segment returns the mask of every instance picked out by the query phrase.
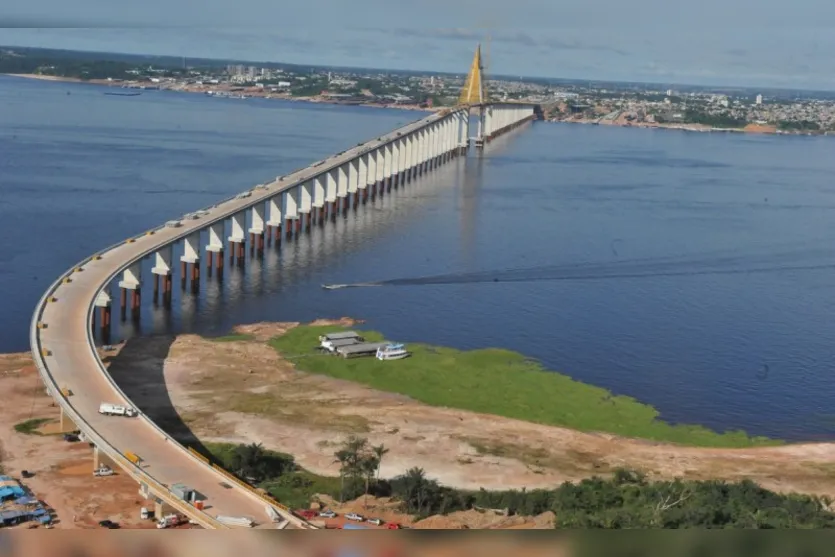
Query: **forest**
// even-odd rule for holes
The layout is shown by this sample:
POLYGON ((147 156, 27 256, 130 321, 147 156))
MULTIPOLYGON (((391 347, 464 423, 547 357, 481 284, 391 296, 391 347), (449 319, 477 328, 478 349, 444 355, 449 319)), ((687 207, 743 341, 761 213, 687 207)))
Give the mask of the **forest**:
POLYGON ((389 450, 383 445, 373 446, 366 439, 353 436, 343 442, 334 453, 334 462, 340 465, 339 479, 318 476, 302 471, 290 456, 265 450, 259 445, 224 446, 222 450, 212 450, 223 465, 244 479, 265 488, 287 505, 305 506, 306 499, 322 492, 344 502, 367 495, 395 498, 400 501, 404 512, 420 517, 471 509, 475 507, 506 510, 508 514, 529 516, 551 511, 556 515, 556 527, 564 529, 669 529, 692 528, 721 529, 735 528, 756 529, 787 529, 832 528, 835 524, 835 515, 829 510, 831 501, 825 498, 799 494, 780 494, 767 490, 748 480, 729 482, 718 480, 651 480, 639 471, 620 469, 607 477, 592 477, 577 483, 565 483, 552 489, 489 491, 460 490, 442 485, 421 468, 414 467, 395 477, 386 480, 380 477, 380 467, 389 450))

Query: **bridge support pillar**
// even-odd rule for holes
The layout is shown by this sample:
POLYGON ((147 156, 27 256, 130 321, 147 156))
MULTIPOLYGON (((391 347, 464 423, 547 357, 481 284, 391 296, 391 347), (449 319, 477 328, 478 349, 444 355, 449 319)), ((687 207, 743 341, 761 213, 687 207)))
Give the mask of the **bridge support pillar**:
POLYGON ((62 408, 60 408, 59 429, 61 433, 65 433, 75 431, 78 429, 75 423, 67 416, 62 408))

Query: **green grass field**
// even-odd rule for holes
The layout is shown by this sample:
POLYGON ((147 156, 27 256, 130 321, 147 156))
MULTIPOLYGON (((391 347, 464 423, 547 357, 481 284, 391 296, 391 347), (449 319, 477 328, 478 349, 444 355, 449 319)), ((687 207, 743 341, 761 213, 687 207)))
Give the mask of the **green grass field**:
MULTIPOLYGON (((741 447, 782 444, 777 440, 750 436, 741 431, 718 433, 698 425, 672 425, 660 420, 657 409, 629 397, 617 396, 604 389, 576 381, 565 375, 546 370, 539 364, 517 353, 500 349, 461 351, 449 348, 409 343, 411 358, 395 361, 379 361, 373 358, 348 359, 315 353, 319 335, 347 329, 339 327, 300 326, 270 341, 270 345, 295 364, 299 370, 357 382, 380 390, 402 394, 429 405, 462 409, 584 431, 606 432, 623 436, 702 447, 741 447)), ((382 334, 364 330, 363 334, 368 341, 382 340, 382 334)))

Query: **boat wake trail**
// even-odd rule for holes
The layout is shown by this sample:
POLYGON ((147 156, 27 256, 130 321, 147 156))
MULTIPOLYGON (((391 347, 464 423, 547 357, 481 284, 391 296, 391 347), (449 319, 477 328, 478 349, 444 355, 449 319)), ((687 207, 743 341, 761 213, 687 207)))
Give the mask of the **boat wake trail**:
POLYGON ((594 263, 594 262, 508 269, 405 278, 359 283, 323 285, 326 290, 367 287, 491 283, 557 281, 578 281, 667 277, 683 277, 709 275, 759 274, 798 271, 815 271, 835 268, 835 260, 822 261, 822 255, 831 255, 823 250, 812 250, 785 254, 751 255, 718 255, 659 257, 594 263))

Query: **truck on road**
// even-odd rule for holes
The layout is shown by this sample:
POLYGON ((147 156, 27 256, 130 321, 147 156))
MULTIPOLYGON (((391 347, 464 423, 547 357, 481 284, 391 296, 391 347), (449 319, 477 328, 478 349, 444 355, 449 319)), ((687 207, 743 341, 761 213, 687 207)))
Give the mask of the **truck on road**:
POLYGON ((157 529, 163 529, 179 525, 184 522, 183 518, 176 514, 169 514, 162 517, 157 523, 157 529))
POLYGON ((137 416, 137 412, 134 408, 107 403, 101 403, 99 410, 99 413, 104 415, 133 417, 137 416))

